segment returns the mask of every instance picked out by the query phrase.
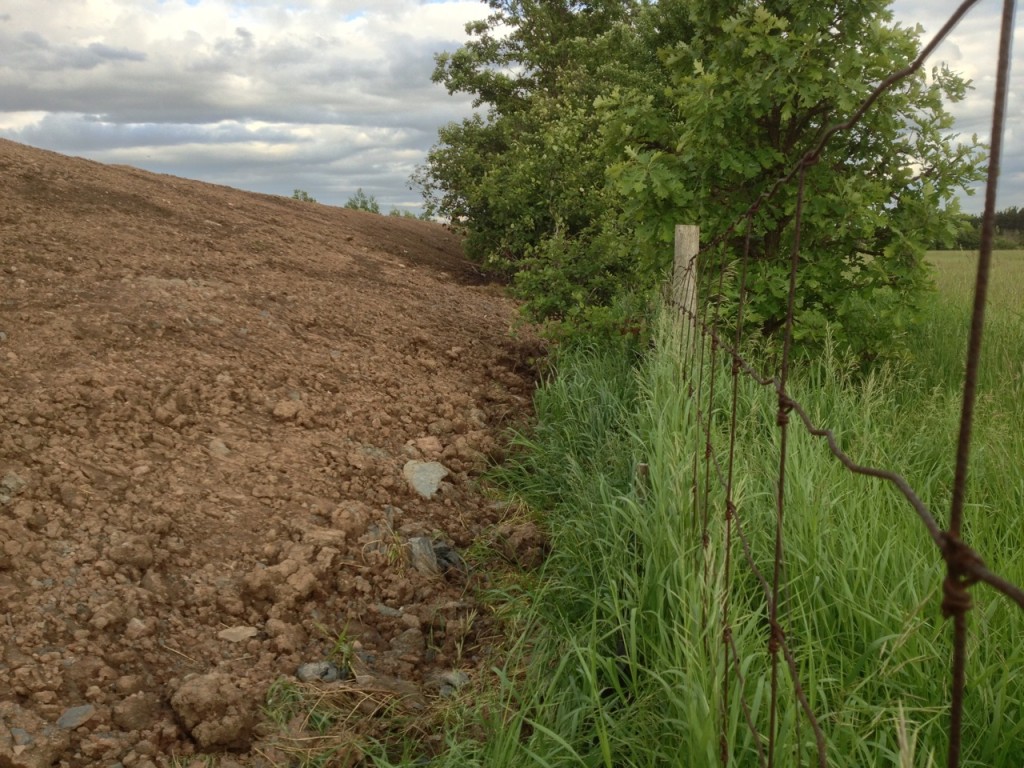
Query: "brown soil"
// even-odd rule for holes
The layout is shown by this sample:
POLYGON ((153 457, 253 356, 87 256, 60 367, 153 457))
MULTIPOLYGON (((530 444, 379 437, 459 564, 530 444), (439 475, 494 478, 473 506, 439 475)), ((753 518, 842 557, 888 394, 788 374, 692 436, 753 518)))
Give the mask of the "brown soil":
MULTIPOLYGON (((473 575, 454 567, 440 574, 410 563, 408 541, 422 535, 462 551, 492 536, 506 510, 482 493, 475 478, 500 451, 501 430, 528 412, 535 341, 509 332, 516 323, 514 305, 462 258, 458 239, 441 226, 273 197, 81 160, 0 141, 0 601, 0 767, 189 765, 189 753, 233 753, 221 765, 288 764, 289 757, 259 713, 270 683, 293 679, 300 663, 342 658, 331 650, 339 639, 351 655, 355 681, 319 684, 335 698, 370 688, 414 708, 430 705, 455 669, 473 674, 486 650, 486 622, 473 597, 473 575), (414 493, 402 474, 409 460, 439 461, 450 473, 431 500, 414 493)), ((363 696, 360 716, 344 723, 358 734, 377 719, 363 696)))

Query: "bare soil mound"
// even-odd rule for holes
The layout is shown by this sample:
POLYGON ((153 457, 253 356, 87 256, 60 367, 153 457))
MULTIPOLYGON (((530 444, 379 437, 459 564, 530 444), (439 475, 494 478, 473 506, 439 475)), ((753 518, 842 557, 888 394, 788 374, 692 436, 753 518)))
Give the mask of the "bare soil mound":
POLYGON ((511 333, 515 306, 463 259, 458 239, 440 226, 262 195, 76 159, 0 140, 0 606, 0 767, 188 765, 174 755, 233 752, 222 764, 269 765, 287 759, 269 743, 259 712, 269 685, 313 661, 313 685, 345 676, 416 708, 473 675, 485 631, 460 554, 494 528, 504 511, 482 495, 474 479, 500 451, 500 429, 528 410, 536 342, 511 333), (409 478, 433 471, 437 491, 415 491, 409 478))

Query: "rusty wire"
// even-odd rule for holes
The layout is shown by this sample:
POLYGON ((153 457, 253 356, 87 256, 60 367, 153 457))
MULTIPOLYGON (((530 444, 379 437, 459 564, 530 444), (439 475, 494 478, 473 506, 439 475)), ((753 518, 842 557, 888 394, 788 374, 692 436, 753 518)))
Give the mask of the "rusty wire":
POLYGON ((971 327, 969 338, 948 536, 957 545, 954 552, 946 554, 947 574, 944 584, 943 613, 953 618, 954 628, 950 738, 947 763, 950 768, 958 768, 960 755, 966 658, 966 615, 971 606, 967 589, 975 579, 964 566, 980 563, 980 558, 967 550, 960 540, 963 510, 966 489, 977 382, 993 245, 996 192, 1000 166, 1011 54, 1015 0, 1004 0, 1002 18, 985 203, 971 327))
MULTIPOLYGON (((1004 0, 982 234, 966 366, 953 493, 948 530, 944 530, 905 478, 891 470, 859 464, 840 447, 832 430, 814 424, 805 407, 788 394, 787 385, 791 361, 806 170, 820 161, 822 151, 836 134, 852 129, 884 93, 919 70, 926 60, 979 0, 964 0, 912 63, 883 79, 846 121, 830 126, 793 167, 758 196, 742 216, 691 257, 687 268, 697 274, 698 256, 723 244, 746 222, 735 336, 732 344, 720 335, 718 303, 709 324, 707 302, 700 313, 686 308, 696 304, 697 277, 691 283, 693 294, 681 309, 688 316, 685 363, 690 371, 697 365, 696 388, 691 374, 688 393, 696 400, 697 444, 704 451, 704 495, 701 503, 698 449, 693 454, 694 523, 700 522, 702 547, 708 547, 709 492, 713 473, 725 495, 725 591, 722 602, 723 695, 720 758, 724 766, 731 760, 726 731, 731 668, 740 683, 740 705, 756 746, 760 765, 774 768, 778 689, 778 653, 783 655, 793 686, 793 693, 815 737, 818 766, 827 766, 826 738, 801 684, 798 664, 790 648, 779 612, 784 555, 783 523, 788 424, 794 412, 810 436, 824 438, 833 456, 850 472, 887 481, 898 490, 918 516, 946 564, 942 608, 943 615, 953 619, 953 647, 948 760, 948 768, 958 768, 960 760, 966 650, 966 616, 972 605, 968 588, 982 581, 1024 608, 1024 590, 989 570, 978 553, 960 539, 985 311, 993 242, 997 184, 1001 155, 1013 32, 1014 0, 1004 0), (798 183, 782 358, 777 375, 762 375, 740 352, 752 223, 762 206, 795 178, 798 183), (737 425, 738 380, 741 373, 762 386, 772 388, 778 399, 776 421, 780 431, 780 454, 776 498, 775 545, 770 582, 757 564, 733 497, 734 462, 737 425), (738 535, 745 562, 764 592, 768 613, 771 681, 767 753, 742 692, 746 687, 730 622, 728 593, 732 566, 732 534, 738 535), (732 394, 727 465, 724 469, 712 446, 714 379, 719 350, 725 350, 732 362, 732 394), (711 382, 705 387, 705 349, 711 347, 711 382), (708 406, 706 415, 700 405, 706 393, 708 406)), ((719 296, 725 267, 719 264, 719 296)))

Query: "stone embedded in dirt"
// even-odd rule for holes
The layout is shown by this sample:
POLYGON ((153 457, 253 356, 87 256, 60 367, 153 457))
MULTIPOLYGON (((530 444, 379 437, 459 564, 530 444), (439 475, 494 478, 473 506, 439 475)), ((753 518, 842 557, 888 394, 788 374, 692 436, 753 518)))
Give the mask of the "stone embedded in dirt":
POLYGON ((208 448, 210 454, 216 457, 224 458, 230 455, 231 451, 227 446, 224 441, 218 438, 214 438, 209 441, 208 448))
POLYGON ((425 536, 411 538, 407 544, 409 562, 413 569, 423 574, 434 575, 440 574, 441 570, 435 554, 433 544, 430 538, 425 536))
POLYGON ((218 638, 234 643, 242 642, 255 637, 259 634, 259 630, 251 626, 237 626, 225 629, 217 633, 218 638))
POLYGON ((429 575, 436 575, 454 570, 464 574, 468 573, 468 568, 464 561, 454 548, 443 542, 433 542, 428 536, 412 537, 407 544, 409 564, 418 572, 429 575))
POLYGON ((298 400, 282 400, 276 404, 273 410, 273 416, 278 419, 283 421, 287 420, 294 419, 302 412, 304 407, 302 402, 298 400))
POLYGON ((127 731, 140 731, 151 727, 161 714, 161 703, 159 698, 155 693, 139 692, 131 695, 114 705, 112 712, 113 722, 119 727, 127 731))
POLYGON ((459 670, 452 670, 442 674, 440 677, 441 682, 448 684, 455 688, 460 688, 465 686, 470 680, 469 675, 463 671, 459 670))
POLYGON ((382 603, 372 605, 373 610, 379 614, 391 618, 400 619, 402 616, 402 611, 398 609, 393 608, 382 603))
POLYGON ((437 687, 438 693, 442 698, 451 698, 460 689, 466 686, 470 681, 469 675, 463 671, 459 670, 451 670, 430 676, 426 681, 431 685, 437 687))
POLYGON ((428 500, 432 499, 439 489, 442 480, 451 473, 439 462, 426 462, 410 460, 403 467, 403 475, 412 490, 423 498, 428 500))
POLYGON ((463 559, 454 548, 442 542, 434 542, 433 548, 436 561, 441 571, 446 572, 453 570, 457 571, 463 574, 468 574, 468 567, 463 559))
POLYGON ((89 721, 96 713, 96 708, 92 705, 82 705, 65 709, 57 722, 57 726, 62 729, 71 730, 79 727, 89 721))
POLYGON ((417 628, 409 628, 393 638, 390 644, 392 648, 400 657, 411 656, 420 657, 425 649, 425 638, 423 632, 417 628))
POLYGON ((119 565, 127 565, 142 569, 148 569, 154 562, 154 553, 145 536, 128 536, 110 547, 109 554, 110 560, 119 565))
POLYGON ((215 672, 186 679, 171 697, 171 706, 197 744, 202 749, 248 749, 253 726, 255 722, 260 699, 252 692, 243 690, 234 678, 222 673, 215 672))
POLYGON ((12 498, 22 492, 27 483, 24 479, 14 472, 10 472, 5 475, 0 483, 0 505, 5 505, 11 502, 12 498))
POLYGON ((28 732, 22 728, 12 727, 10 730, 12 741, 15 747, 26 747, 32 744, 34 740, 28 732))
POLYGON ((338 667, 335 663, 328 661, 319 661, 306 663, 299 666, 296 673, 296 677, 303 682, 334 682, 340 680, 348 679, 350 676, 349 672, 338 667))
POLYGON ((70 742, 68 732, 49 726, 41 725, 39 729, 29 731, 19 727, 12 727, 8 729, 0 717, 0 766, 7 768, 49 768, 57 763, 67 752, 70 742))

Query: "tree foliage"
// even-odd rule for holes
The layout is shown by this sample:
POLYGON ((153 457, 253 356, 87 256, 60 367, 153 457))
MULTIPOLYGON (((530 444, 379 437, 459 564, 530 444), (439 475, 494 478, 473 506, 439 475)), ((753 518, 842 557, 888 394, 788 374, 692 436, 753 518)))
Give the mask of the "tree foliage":
POLYGON ((380 210, 379 204, 373 195, 369 195, 360 188, 345 202, 344 207, 349 209, 360 210, 372 213, 379 214, 380 210))
MULTIPOLYGON (((657 3, 491 0, 493 15, 466 28, 472 39, 455 53, 439 55, 434 77, 451 91, 473 93, 480 113, 444 128, 418 179, 433 210, 465 226, 469 255, 511 275, 533 318, 574 322, 613 318, 623 296, 660 282, 671 259, 671 236, 676 223, 698 223, 707 240, 727 230, 836 123, 846 120, 877 83, 912 60, 919 50, 918 31, 894 23, 886 0, 835 0, 817 5, 784 0, 661 0, 657 3)), ((928 284, 922 259, 926 243, 954 240, 960 228, 956 193, 980 175, 977 143, 956 141, 944 103, 963 98, 967 85, 950 71, 940 68, 907 78, 880 99, 853 130, 837 134, 806 173, 796 334, 810 342, 823 337, 829 325, 865 356, 881 350, 913 318, 914 303, 928 284)), ((791 183, 760 204, 752 221, 751 303, 745 313, 749 323, 770 337, 782 326, 797 188, 791 183)), ((723 294, 704 298, 727 299, 738 292, 733 280, 725 280, 723 294)))
MULTIPOLYGON (((1024 209, 1016 205, 995 212, 994 219, 995 229, 994 248, 1011 250, 1020 249, 1024 243, 1024 209)), ((975 250, 980 249, 982 217, 977 214, 965 214, 960 217, 960 227, 953 244, 956 249, 975 250)), ((941 249, 949 247, 949 242, 933 242, 933 249, 941 249)))

